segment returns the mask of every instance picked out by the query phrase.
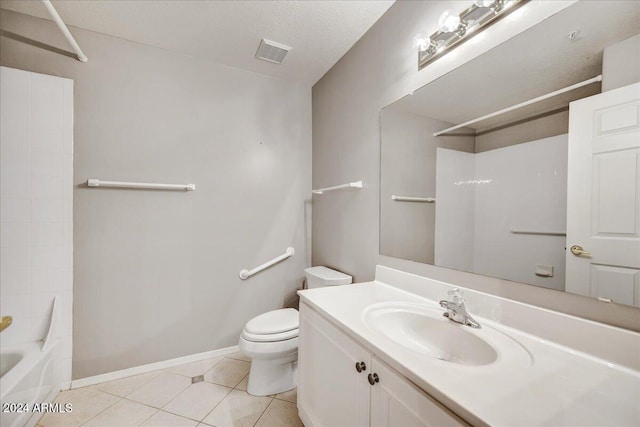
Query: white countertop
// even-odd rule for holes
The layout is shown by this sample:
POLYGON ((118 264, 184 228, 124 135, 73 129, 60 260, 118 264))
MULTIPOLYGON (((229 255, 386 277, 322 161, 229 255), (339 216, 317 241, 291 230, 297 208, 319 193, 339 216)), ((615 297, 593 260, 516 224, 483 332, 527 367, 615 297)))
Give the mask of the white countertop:
POLYGON ((418 303, 440 308, 434 301, 379 282, 368 282, 352 285, 299 291, 302 303, 306 303, 381 359, 468 422, 474 425, 513 426, 551 425, 556 426, 640 426, 640 372, 605 361, 483 318, 469 311, 484 327, 489 327, 504 333, 519 343, 531 355, 531 363, 508 365, 498 363, 480 366, 463 366, 425 356, 396 343, 363 322, 362 313, 368 305, 384 302, 399 302, 418 303))

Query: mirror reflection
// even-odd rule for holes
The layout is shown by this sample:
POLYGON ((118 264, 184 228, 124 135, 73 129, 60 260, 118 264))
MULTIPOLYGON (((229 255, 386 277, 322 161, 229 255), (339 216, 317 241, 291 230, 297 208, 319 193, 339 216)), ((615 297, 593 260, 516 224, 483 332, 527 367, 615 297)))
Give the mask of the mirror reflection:
POLYGON ((640 55, 640 2, 579 2, 389 106, 381 110, 380 254, 599 298, 640 307, 640 174, 637 160, 640 156, 640 86, 630 86, 640 80, 640 71, 628 63, 640 55))

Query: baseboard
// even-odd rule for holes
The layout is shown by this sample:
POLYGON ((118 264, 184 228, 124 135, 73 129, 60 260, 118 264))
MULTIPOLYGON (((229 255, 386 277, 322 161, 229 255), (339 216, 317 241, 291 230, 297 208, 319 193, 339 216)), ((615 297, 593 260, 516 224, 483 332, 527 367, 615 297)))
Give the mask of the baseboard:
POLYGON ((297 407, 298 411, 298 415, 302 422, 305 427, 314 427, 314 423, 312 421, 310 417, 302 407, 298 404, 297 407))
POLYGON ((203 360, 209 358, 231 354, 239 351, 238 345, 229 347, 191 355, 134 367, 71 381, 70 389, 74 389, 119 379, 126 377, 171 367, 187 363, 203 360))

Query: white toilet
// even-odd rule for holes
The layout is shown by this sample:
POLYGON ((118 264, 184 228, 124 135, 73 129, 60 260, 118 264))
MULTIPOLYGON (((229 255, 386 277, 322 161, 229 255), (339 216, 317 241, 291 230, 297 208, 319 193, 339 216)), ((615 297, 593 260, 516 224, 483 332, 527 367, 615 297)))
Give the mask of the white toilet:
MULTIPOLYGON (((249 394, 260 396, 275 394, 290 390, 296 387, 296 378, 298 339, 298 311, 292 308, 271 311, 260 315, 247 322, 239 340, 239 349, 245 355, 251 358, 251 365, 247 390, 249 394)), ((328 286, 350 284, 353 277, 322 266, 305 269, 306 280, 308 289, 328 286)))

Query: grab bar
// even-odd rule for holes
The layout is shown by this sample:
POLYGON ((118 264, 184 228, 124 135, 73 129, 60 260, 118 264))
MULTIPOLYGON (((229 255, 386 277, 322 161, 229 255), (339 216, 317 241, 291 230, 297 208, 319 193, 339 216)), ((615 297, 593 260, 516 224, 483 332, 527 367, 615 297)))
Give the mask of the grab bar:
POLYGON ((251 276, 278 263, 294 255, 295 251, 293 247, 288 247, 285 253, 251 270, 247 270, 245 269, 240 271, 239 276, 242 280, 246 280, 251 276))
POLYGON ((393 195, 392 194, 391 199, 395 201, 408 202, 430 203, 435 203, 436 199, 434 198, 425 198, 417 197, 399 196, 393 195))
POLYGON ((559 236, 566 236, 566 232, 544 231, 525 230, 521 230, 513 228, 511 228, 510 231, 513 234, 519 234, 538 235, 559 236))
POLYGON ((107 181, 96 179, 88 179, 86 184, 90 187, 103 187, 126 188, 152 189, 165 190, 178 190, 195 191, 195 184, 171 184, 149 183, 131 182, 111 181, 107 181))
POLYGON ((313 194, 322 195, 324 192, 336 190, 348 188, 355 188, 359 189, 363 188, 363 181, 361 180, 362 181, 352 182, 348 183, 329 187, 313 190, 312 191, 313 194))

